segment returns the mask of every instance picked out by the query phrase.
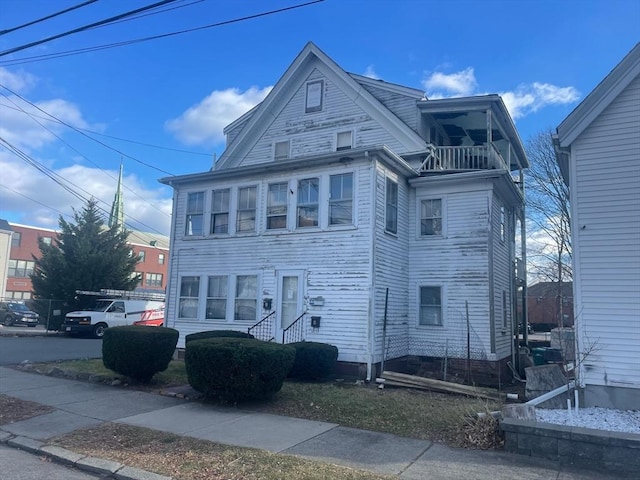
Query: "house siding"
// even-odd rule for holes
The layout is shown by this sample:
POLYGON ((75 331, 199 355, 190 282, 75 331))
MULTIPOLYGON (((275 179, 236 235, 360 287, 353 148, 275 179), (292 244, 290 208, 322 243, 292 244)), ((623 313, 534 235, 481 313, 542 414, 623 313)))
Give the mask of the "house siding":
POLYGON ((491 350, 489 326, 490 312, 488 303, 489 293, 489 271, 488 254, 490 200, 487 188, 485 184, 472 187, 466 184, 463 192, 457 187, 441 187, 434 185, 416 188, 410 199, 409 258, 409 350, 412 355, 445 356, 463 358, 467 357, 467 308, 468 304, 471 344, 470 354, 472 358, 482 360, 494 360, 491 350), (443 286, 444 321, 442 326, 419 326, 419 286, 443 286), (442 237, 420 238, 419 208, 422 198, 442 198, 445 232, 442 237))
POLYGON ((640 114, 640 77, 636 77, 627 87, 577 138, 571 146, 573 210, 574 260, 577 266, 573 276, 576 287, 576 326, 578 333, 578 353, 582 356, 588 353, 582 362, 582 381, 590 385, 640 388, 640 114))
POLYGON ((278 141, 290 140, 290 158, 336 151, 336 136, 338 132, 353 130, 353 148, 384 144, 399 152, 403 151, 402 145, 390 134, 357 105, 354 101, 341 91, 328 75, 324 74, 320 69, 315 68, 288 101, 259 140, 242 161, 240 165, 250 165, 274 161, 274 143, 278 141), (321 112, 305 114, 306 82, 324 80, 323 108, 321 112))
MULTIPOLYGON (((176 240, 174 244, 173 267, 179 276, 196 275, 201 277, 198 321, 178 319, 176 305, 179 281, 172 282, 167 309, 167 318, 173 319, 175 328, 179 329, 181 334, 179 346, 184 346, 184 338, 187 334, 205 330, 224 329, 246 330, 269 312, 264 310, 254 320, 246 322, 204 320, 204 307, 206 300, 206 278, 210 275, 227 275, 244 274, 258 275, 258 297, 259 311, 263 298, 272 298, 276 309, 278 272, 285 270, 304 271, 306 322, 313 315, 321 316, 321 328, 314 330, 306 328, 305 340, 332 344, 338 347, 341 361, 368 362, 369 304, 371 285, 371 237, 369 199, 372 174, 372 162, 364 162, 346 168, 341 166, 330 169, 309 169, 295 176, 281 175, 246 177, 241 181, 221 184, 196 184, 177 195, 176 211, 176 240), (266 193, 268 184, 290 179, 293 187, 297 179, 320 176, 321 190, 327 190, 329 175, 349 172, 354 173, 354 220, 357 226, 345 227, 330 227, 326 225, 312 231, 301 229, 266 231, 266 193), (205 200, 205 232, 209 231, 208 218, 210 214, 211 190, 216 188, 231 188, 248 185, 258 185, 257 211, 258 233, 188 238, 183 235, 187 193, 195 191, 204 191, 208 193, 205 200), (324 306, 309 305, 308 298, 324 296, 324 306)), ((320 216, 326 218, 329 201, 320 205, 320 216)), ((295 213, 295 202, 289 204, 289 216, 295 213)))

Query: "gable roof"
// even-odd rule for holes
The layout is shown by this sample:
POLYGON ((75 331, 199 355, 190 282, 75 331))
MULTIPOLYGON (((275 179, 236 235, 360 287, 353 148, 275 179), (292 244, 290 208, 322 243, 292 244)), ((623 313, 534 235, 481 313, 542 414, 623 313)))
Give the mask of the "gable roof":
POLYGON ((564 148, 570 146, 573 142, 602 112, 640 73, 640 41, 620 62, 594 89, 564 120, 557 128, 557 134, 559 147, 564 148))
POLYGON ((273 121, 284 106, 290 94, 303 84, 304 80, 315 66, 319 65, 332 80, 337 83, 342 92, 346 94, 374 119, 385 126, 408 151, 416 151, 425 148, 425 143, 423 139, 383 105, 350 75, 341 68, 312 42, 308 42, 279 80, 271 91, 248 120, 242 130, 227 147, 213 169, 217 170, 236 166, 254 146, 273 121))

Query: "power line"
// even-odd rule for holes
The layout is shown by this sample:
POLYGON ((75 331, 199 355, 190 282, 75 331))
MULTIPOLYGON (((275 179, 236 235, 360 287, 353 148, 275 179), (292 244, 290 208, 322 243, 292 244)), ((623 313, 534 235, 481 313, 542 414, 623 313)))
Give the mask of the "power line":
MULTIPOLYGON (((114 43, 54 53, 21 58, 16 60, 0 61, 0 64, 11 66, 43 60, 63 57, 106 49, 129 45, 192 32, 226 25, 270 15, 308 6, 315 4, 324 2, 326 0, 314 0, 291 6, 234 19, 178 31, 114 43)), ((4 52, 0 52, 0 56, 3 56, 4 52)))
MULTIPOLYGON (((101 171, 114 180, 116 180, 114 177, 105 171, 98 165, 75 148, 63 139, 53 131, 45 126, 39 121, 35 118, 30 116, 31 120, 38 124, 41 127, 57 138, 60 141, 83 158, 92 164, 101 171)), ((134 195, 149 205, 163 214, 165 213, 153 204, 147 201, 139 195, 133 190, 125 186, 125 188, 131 192, 134 195)), ((0 91, 0 95, 2 95, 15 105, 19 110, 28 115, 29 114, 2 93, 0 91)))
POLYGON ((0 57, 35 46, 76 33, 92 28, 119 20, 136 14, 148 10, 170 3, 177 1, 178 0, 160 0, 162 1, 121 14, 87 25, 59 34, 20 46, 16 47, 0 52, 0 57))
POLYGON ((44 21, 88 5, 96 2, 99 0, 89 0, 82 3, 68 8, 57 12, 27 23, 8 29, 0 31, 0 36, 44 21))
MULTIPOLYGON (((15 96, 38 110, 48 117, 52 118, 59 123, 75 131, 81 135, 111 150, 116 152, 122 156, 130 159, 140 164, 153 169, 170 176, 174 176, 174 174, 142 161, 123 152, 90 136, 73 126, 49 113, 20 95, 5 85, 0 84, 0 87, 3 88, 15 96)), ((4 95, 7 99, 6 95, 4 95)))
MULTIPOLYGON (((0 144, 26 163, 42 173, 52 180, 66 191, 86 204, 89 199, 76 191, 71 186, 83 192, 91 198, 95 198, 91 193, 74 184, 74 183, 64 179, 54 171, 46 167, 34 159, 29 155, 7 140, 0 136, 0 144)), ((158 234, 165 235, 137 219, 128 215, 132 220, 158 234)), ((96 204, 97 208, 104 213, 105 221, 109 216, 109 211, 96 204)), ((96 198, 97 201, 109 206, 108 203, 96 198)))
MULTIPOLYGON (((211 157, 211 153, 198 152, 162 146, 124 138, 106 134, 88 129, 77 127, 75 129, 95 135, 109 138, 120 141, 158 149, 193 155, 211 157)), ((55 119, 28 112, 18 107, 9 105, 4 103, 0 103, 0 106, 13 110, 18 111, 35 118, 55 123, 61 123, 55 119)), ((6 95, 0 93, 2 95, 7 99, 6 95)))

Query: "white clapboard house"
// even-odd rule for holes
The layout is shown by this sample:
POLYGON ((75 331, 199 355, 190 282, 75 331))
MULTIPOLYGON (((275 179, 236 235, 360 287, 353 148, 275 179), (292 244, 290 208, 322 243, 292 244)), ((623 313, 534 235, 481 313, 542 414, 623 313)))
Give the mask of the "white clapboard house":
POLYGON ((227 147, 210 171, 160 179, 174 189, 171 262, 166 309, 168 324, 181 332, 179 348, 188 333, 217 329, 249 330, 258 338, 286 343, 302 340, 330 343, 339 348, 339 363, 370 379, 382 360, 412 357, 473 359, 473 365, 503 374, 509 371, 505 363, 514 357, 515 300, 524 269, 515 240, 523 213, 522 169, 528 164, 519 136, 501 98, 497 95, 431 100, 420 90, 348 73, 312 43, 308 43, 262 102, 225 128, 227 147))
POLYGON ((584 389, 586 405, 640 410, 640 44, 637 45, 557 128, 556 143, 557 158, 565 180, 569 186, 572 221, 573 273, 575 323, 580 384, 584 389))

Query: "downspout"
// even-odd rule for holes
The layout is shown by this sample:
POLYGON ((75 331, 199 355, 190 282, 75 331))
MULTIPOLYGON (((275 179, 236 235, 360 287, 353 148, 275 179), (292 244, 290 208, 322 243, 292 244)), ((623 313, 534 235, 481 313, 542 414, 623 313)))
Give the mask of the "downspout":
POLYGON ((496 354, 495 311, 494 284, 493 246, 494 239, 493 234, 493 189, 489 192, 488 199, 488 267, 489 287, 490 341, 490 349, 492 354, 496 354))
MULTIPOLYGON (((369 204, 371 205, 370 218, 371 239, 370 243, 371 253, 369 271, 370 280, 368 318, 368 324, 367 369, 366 381, 370 382, 373 376, 373 362, 375 354, 375 290, 376 286, 375 275, 376 232, 376 223, 377 205, 376 201, 377 183, 377 159, 371 159, 370 163, 371 175, 370 181, 371 183, 369 204)), ((365 151, 365 158, 369 159, 369 153, 365 151)))

